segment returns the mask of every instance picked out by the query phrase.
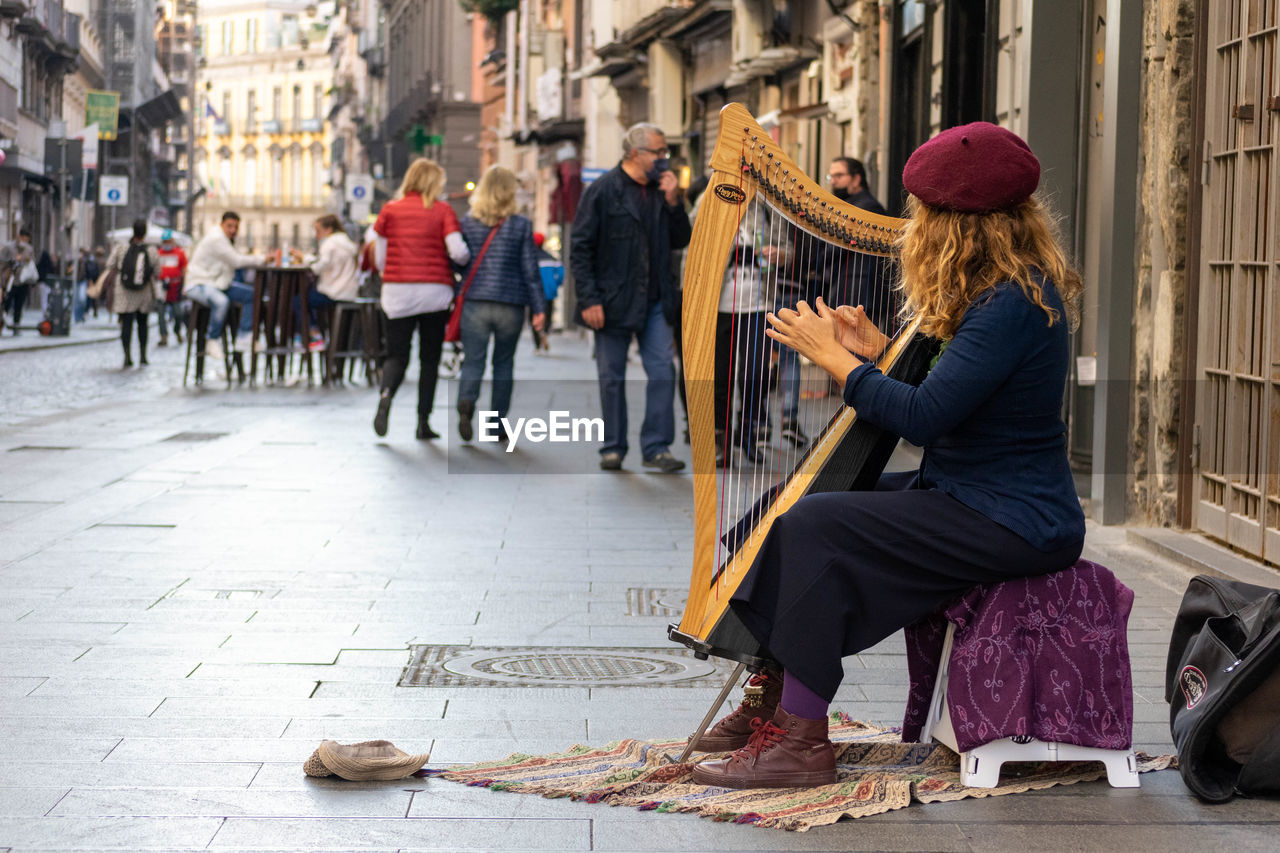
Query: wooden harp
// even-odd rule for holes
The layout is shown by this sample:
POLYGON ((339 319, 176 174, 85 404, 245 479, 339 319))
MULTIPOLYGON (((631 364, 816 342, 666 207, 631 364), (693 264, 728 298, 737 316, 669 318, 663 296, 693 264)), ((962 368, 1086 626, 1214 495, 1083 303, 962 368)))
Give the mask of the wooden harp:
MULTIPOLYGON (((709 185, 700 199, 683 275, 683 356, 693 461, 694 549, 688 600, 680 624, 669 626, 669 638, 690 647, 697 657, 718 656, 756 670, 766 662, 758 643, 727 605, 752 564, 773 521, 808 493, 873 488, 898 440, 858 418, 825 374, 802 380, 802 411, 814 434, 807 445, 772 451, 767 463, 747 463, 734 445, 734 433, 752 428, 732 415, 734 378, 742 376, 742 364, 726 365, 723 354, 724 323, 737 323, 727 334, 749 344, 746 353, 762 362, 773 358, 778 346, 765 337, 760 314, 744 325, 737 313, 726 321, 722 308, 739 306, 736 292, 728 301, 723 291, 737 288, 741 277, 770 311, 804 289, 805 280, 833 306, 850 303, 853 286, 864 288, 870 277, 882 303, 867 307, 891 340, 877 362, 884 374, 917 385, 922 379, 935 352, 934 342, 917 333, 918 321, 902 321, 891 284, 892 257, 906 221, 872 213, 839 200, 796 167, 740 103, 722 108, 709 185), (722 328, 721 374, 729 370, 729 406, 716 422, 715 399, 717 322, 722 328)), ((755 429, 770 430, 771 400, 755 414, 755 429)), ((746 373, 762 383, 766 374, 762 363, 746 373)))

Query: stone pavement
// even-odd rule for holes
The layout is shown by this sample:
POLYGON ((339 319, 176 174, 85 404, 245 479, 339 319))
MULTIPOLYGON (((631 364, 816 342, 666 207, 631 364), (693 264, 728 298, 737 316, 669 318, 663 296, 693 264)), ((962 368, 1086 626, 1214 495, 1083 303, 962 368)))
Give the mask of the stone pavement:
MULTIPOLYGON (((1147 775, 1140 790, 1115 790, 1100 782, 1008 797, 923 806, 798 834, 474 789, 435 780, 360 784, 304 778, 300 765, 323 737, 347 742, 382 737, 411 752, 431 751, 433 766, 688 731, 715 695, 714 681, 664 639, 688 583, 692 511, 688 477, 642 473, 634 453, 621 474, 598 473, 591 449, 574 450, 582 465, 545 464, 548 445, 461 447, 413 441, 412 379, 393 412, 390 435, 379 441, 369 427, 375 396, 365 387, 182 390, 180 353, 159 350, 149 371, 119 371, 117 345, 105 344, 34 353, 0 353, 0 375, 75 377, 75 390, 55 393, 39 382, 9 382, 0 399, 0 850, 1207 850, 1274 850, 1280 803, 1253 799, 1205 807, 1187 793, 1175 771, 1147 775), (604 677, 646 666, 676 670, 673 680, 651 687, 556 686, 572 666, 592 666, 604 677), (420 674, 405 672, 412 655, 425 663, 420 674)), ((1111 567, 1138 595, 1131 624, 1138 748, 1171 752, 1161 688, 1167 633, 1191 569, 1134 542, 1124 529, 1092 527, 1085 555, 1111 567)), ((585 341, 561 334, 549 358, 519 352, 515 413, 534 414, 565 407, 591 415, 593 372, 585 341)), ((906 693, 902 642, 898 636, 851 660, 836 706, 863 720, 896 725, 906 693)), ((444 432, 450 383, 442 383, 434 426, 444 432)))

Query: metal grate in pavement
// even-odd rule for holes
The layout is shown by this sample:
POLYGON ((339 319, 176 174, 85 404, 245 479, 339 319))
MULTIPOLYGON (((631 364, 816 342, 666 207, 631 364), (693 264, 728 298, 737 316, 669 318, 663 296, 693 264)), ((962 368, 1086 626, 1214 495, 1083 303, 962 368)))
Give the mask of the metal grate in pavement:
POLYGON ((681 616, 687 603, 687 589, 639 588, 628 588, 627 593, 627 616, 681 616))
POLYGON ((190 432, 181 432, 164 439, 163 442, 193 442, 212 441, 230 434, 226 432, 204 432, 192 431, 190 432))
POLYGON ((577 647, 498 647, 486 648, 463 646, 411 645, 411 658, 398 683, 402 687, 614 687, 720 687, 732 668, 727 662, 713 660, 697 660, 688 649, 583 648, 577 647))

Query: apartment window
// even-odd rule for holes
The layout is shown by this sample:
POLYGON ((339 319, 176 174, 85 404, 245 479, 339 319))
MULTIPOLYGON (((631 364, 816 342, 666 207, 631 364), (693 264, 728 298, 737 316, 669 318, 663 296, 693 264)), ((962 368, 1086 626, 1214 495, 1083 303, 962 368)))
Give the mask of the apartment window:
POLYGON ((246 41, 245 50, 249 53, 257 53, 258 20, 251 18, 246 23, 246 41))
POLYGON ((243 195, 249 200, 250 204, 256 204, 257 186, 257 171, 256 167, 257 163, 256 153, 246 153, 244 164, 243 181, 243 195))
POLYGON ((271 242, 269 248, 273 250, 280 248, 280 227, 278 223, 272 223, 271 228, 271 242))
POLYGON ((231 122, 232 100, 232 96, 230 92, 224 92, 222 96, 222 110, 219 117, 223 122, 231 122))
POLYGON ((278 121, 281 119, 282 107, 282 88, 277 86, 273 88, 272 101, 272 119, 278 121))
POLYGON ((290 157, 290 186, 292 203, 296 206, 301 206, 303 194, 302 191, 302 156, 300 151, 293 151, 290 157))
POLYGON ((292 91, 292 109, 291 116, 295 125, 294 129, 298 130, 297 124, 302 119, 302 93, 301 86, 295 85, 292 91))
MULTIPOLYGON (((283 195, 283 173, 282 152, 273 154, 271 166, 271 203, 277 206, 282 203, 283 195)), ((272 248, 278 247, 278 232, 273 234, 272 248)))
POLYGON ((232 184, 232 162, 228 151, 220 157, 219 164, 219 192, 225 196, 231 194, 232 184))
POLYGON ((234 23, 229 20, 222 23, 222 45, 221 54, 226 55, 231 54, 233 49, 234 29, 234 23))
POLYGON ((311 163, 312 169, 311 180, 312 186, 311 190, 312 194, 311 199, 313 206, 319 206, 324 203, 325 183, 325 170, 322 150, 321 146, 313 146, 311 153, 311 163))
POLYGON ((315 84, 313 91, 313 114, 314 118, 323 119, 323 108, 324 90, 322 84, 315 84))
POLYGON ((300 224, 295 221, 292 225, 292 237, 290 245, 293 247, 300 247, 301 243, 301 237, 300 224))
POLYGON ((251 89, 247 92, 246 115, 246 131, 251 132, 256 132, 256 112, 257 108, 256 101, 256 91, 251 89))

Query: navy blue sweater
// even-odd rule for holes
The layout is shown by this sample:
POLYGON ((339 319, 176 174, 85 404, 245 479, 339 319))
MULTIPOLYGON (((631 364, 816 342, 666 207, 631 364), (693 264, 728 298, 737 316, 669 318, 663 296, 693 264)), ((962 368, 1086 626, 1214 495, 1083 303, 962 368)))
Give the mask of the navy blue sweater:
MULTIPOLYGON (((530 306, 535 314, 545 312, 545 299, 531 222, 523 216, 513 215, 502 223, 489 246, 466 295, 466 301, 480 300, 530 306)), ((490 232, 490 227, 468 215, 461 220, 461 231, 471 253, 471 260, 463 270, 458 289, 467 281, 490 232)))
POLYGON ((886 377, 872 363, 863 363, 848 375, 843 398, 862 418, 925 448, 920 473, 920 487, 939 489, 1018 534, 1040 550, 1050 551, 1083 542, 1084 519, 1068 464, 1062 407, 1070 353, 1065 317, 1056 287, 1044 285, 1044 300, 1061 318, 1050 327, 1045 312, 1029 300, 1016 283, 1004 283, 978 298, 967 311, 948 346, 918 388, 886 377))

